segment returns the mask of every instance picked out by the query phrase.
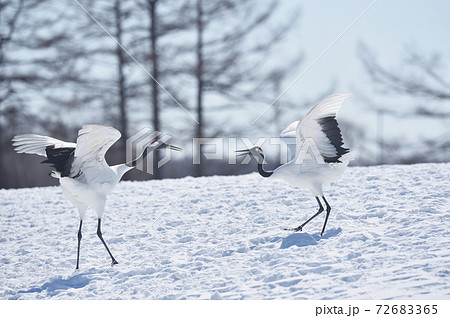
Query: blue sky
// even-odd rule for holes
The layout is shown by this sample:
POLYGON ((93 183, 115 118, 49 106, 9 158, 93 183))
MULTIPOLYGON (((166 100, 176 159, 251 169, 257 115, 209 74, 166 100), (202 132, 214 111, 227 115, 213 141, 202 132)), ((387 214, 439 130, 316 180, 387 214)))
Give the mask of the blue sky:
MULTIPOLYGON (((409 46, 417 47, 424 53, 440 52, 450 58, 450 43, 449 39, 450 25, 450 20, 448 15, 450 11, 450 1, 417 1, 398 0, 394 1, 378 0, 373 5, 311 68, 299 82, 310 89, 314 89, 317 83, 330 81, 336 79, 343 83, 344 89, 350 84, 358 81, 359 76, 363 74, 361 64, 357 57, 357 44, 362 41, 372 48, 383 63, 397 65, 400 60, 405 48, 409 46)), ((285 5, 292 3, 298 4, 302 9, 302 15, 298 30, 294 30, 290 38, 289 45, 303 47, 306 54, 305 65, 308 65, 328 47, 373 1, 349 1, 345 0, 331 1, 319 0, 315 1, 286 1, 285 5)))

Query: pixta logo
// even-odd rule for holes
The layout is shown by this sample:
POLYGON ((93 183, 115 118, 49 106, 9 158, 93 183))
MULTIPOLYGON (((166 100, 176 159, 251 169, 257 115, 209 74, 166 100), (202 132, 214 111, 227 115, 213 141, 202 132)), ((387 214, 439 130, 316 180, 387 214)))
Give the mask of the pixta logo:
MULTIPOLYGON (((135 167, 137 169, 153 175, 154 169, 154 151, 158 151, 158 145, 165 144, 173 137, 156 131, 154 131, 148 127, 145 127, 138 132, 126 140, 126 159, 128 163, 139 158, 143 160, 137 160, 135 167), (147 154, 143 153, 147 148, 147 154)), ((157 167, 160 168, 171 160, 171 151, 163 151, 163 157, 157 162, 157 167)))
POLYGON ((266 144, 278 147, 279 163, 285 163, 295 159, 294 164, 302 165, 306 161, 314 161, 318 164, 326 164, 320 151, 313 138, 304 138, 301 144, 296 145, 296 138, 261 137, 254 141, 246 137, 238 138, 194 138, 192 150, 193 156, 193 164, 200 164, 200 157, 204 157, 208 160, 216 159, 220 160, 226 158, 226 153, 228 153, 228 164, 237 164, 236 151, 240 152, 243 156, 243 160, 238 164, 245 165, 251 163, 251 151, 245 155, 245 149, 249 150, 255 147, 262 147, 266 144), (206 149, 201 147, 203 146, 209 147, 206 149), (237 146, 238 144, 243 146, 237 146))

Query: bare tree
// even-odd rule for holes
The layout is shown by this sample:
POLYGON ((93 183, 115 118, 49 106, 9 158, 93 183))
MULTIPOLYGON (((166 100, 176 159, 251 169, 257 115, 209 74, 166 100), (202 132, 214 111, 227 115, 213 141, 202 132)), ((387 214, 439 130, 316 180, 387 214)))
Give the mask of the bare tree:
MULTIPOLYGON (((127 101, 130 96, 127 80, 128 62, 125 52, 87 15, 74 3, 68 4, 53 0, 43 1, 1 1, 2 23, 0 73, 0 137, 1 143, 10 152, 10 139, 14 134, 25 131, 46 132, 60 138, 70 135, 71 140, 81 124, 87 122, 97 122, 114 125, 119 128, 124 136, 120 154, 124 157, 125 143, 128 132, 127 101)), ((112 1, 97 1, 87 8, 121 44, 125 41, 125 24, 131 10, 130 4, 125 6, 121 0, 112 1)), ((6 153, 1 151, 0 158, 6 153)))
MULTIPOLYGON (((359 52, 361 61, 370 79, 379 92, 408 99, 411 106, 407 112, 398 107, 388 107, 376 104, 365 98, 371 109, 377 113, 377 142, 379 149, 378 163, 386 163, 387 158, 383 155, 388 149, 395 149, 394 153, 400 153, 401 148, 415 148, 411 145, 407 145, 403 142, 397 141, 388 142, 383 136, 383 129, 385 116, 394 116, 400 118, 410 117, 419 118, 427 118, 439 121, 444 121, 450 119, 450 83, 444 74, 448 71, 448 66, 440 54, 433 54, 429 56, 422 55, 414 50, 408 50, 400 66, 389 68, 381 64, 366 45, 360 45, 359 52)), ((446 155, 442 156, 450 151, 450 137, 447 133, 438 140, 429 140, 425 138, 416 142, 416 148, 420 149, 420 152, 398 155, 395 159, 391 158, 389 163, 398 162, 408 163, 430 161, 438 161, 445 160, 446 155)))
MULTIPOLYGON (((117 79, 118 93, 118 102, 120 113, 120 129, 122 133, 122 151, 125 152, 126 150, 126 140, 128 137, 127 98, 126 90, 125 75, 125 63, 126 65, 125 53, 118 43, 116 46, 117 68, 118 80, 117 79)), ((115 24, 116 38, 119 43, 123 43, 123 25, 124 13, 121 0, 115 0, 114 7, 114 18, 115 24)))
MULTIPOLYGON (((100 26, 80 8, 76 8, 83 19, 78 32, 83 35, 83 45, 85 49, 81 57, 82 63, 89 65, 92 69, 88 70, 83 79, 83 83, 86 87, 86 93, 96 101, 88 104, 90 110, 103 109, 103 122, 117 126, 123 137, 120 142, 120 151, 124 156, 126 149, 126 140, 129 134, 129 100, 133 97, 132 84, 129 79, 129 75, 132 71, 129 57, 122 47, 127 47, 129 39, 129 21, 136 8, 132 3, 121 0, 107 1, 100 1, 90 2, 84 5, 85 9, 99 22, 100 26), (109 33, 114 39, 110 38, 109 33)), ((75 20, 70 23, 77 23, 75 20)))
POLYGON ((407 56, 403 62, 403 71, 397 69, 389 70, 380 64, 367 47, 362 46, 360 50, 360 56, 366 71, 374 83, 387 92, 436 100, 450 100, 450 83, 443 74, 446 69, 442 56, 438 54, 434 54, 428 57, 422 56, 411 50, 407 52, 407 56))
MULTIPOLYGON (((176 101, 180 99, 173 87, 173 79, 180 71, 181 65, 175 62, 178 52, 184 49, 184 44, 177 39, 177 33, 190 27, 189 18, 184 12, 188 1, 182 0, 161 1, 157 0, 135 0, 139 12, 134 15, 133 24, 129 29, 132 37, 130 44, 131 49, 139 61, 146 65, 149 72, 140 82, 134 85, 140 96, 136 98, 136 102, 141 105, 145 105, 150 111, 151 123, 155 132, 164 129, 162 120, 163 112, 166 108, 172 107, 177 104, 173 99, 174 94, 176 101), (170 94, 163 90, 164 87, 170 94)), ((160 157, 159 153, 155 152, 153 156, 154 171, 153 178, 158 179, 162 177, 163 170, 157 167, 160 157)), ((146 114, 141 107, 139 113, 146 114)))
MULTIPOLYGON (((14 155, 10 146, 10 140, 13 135, 26 129, 32 129, 40 131, 48 131, 63 121, 63 117, 55 116, 57 112, 53 112, 57 95, 66 85, 70 85, 76 82, 82 68, 75 65, 75 61, 80 51, 77 47, 72 47, 70 55, 60 48, 70 47, 71 39, 69 30, 57 26, 61 20, 68 17, 69 13, 51 0, 37 1, 0 1, 1 24, 0 45, 0 166, 3 176, 0 186, 18 186, 27 184, 26 178, 19 178, 19 170, 7 168, 2 164, 7 160, 12 160, 14 155)), ((59 130, 59 134, 63 135, 71 129, 70 125, 63 125, 64 129, 59 130)), ((37 184, 33 180, 29 185, 37 184)))
MULTIPOLYGON (((262 6, 254 0, 205 1, 189 0, 79 1, 96 21, 76 4, 50 0, 1 0, 1 15, 0 70, 0 168, 4 170, 3 162, 6 155, 11 159, 10 139, 14 134, 26 132, 48 133, 58 138, 73 140, 81 123, 92 122, 114 125, 120 129, 125 141, 132 123, 148 121, 149 114, 155 130, 162 130, 171 125, 186 138, 190 137, 185 128, 191 119, 187 118, 185 122, 173 120, 174 106, 179 106, 172 96, 190 111, 189 104, 194 105, 201 125, 195 129, 195 136, 216 135, 223 131, 205 119, 208 111, 230 110, 229 105, 236 107, 237 101, 255 99, 261 84, 271 75, 265 62, 271 51, 295 21, 295 16, 284 25, 271 28, 268 23, 276 10, 276 1, 262 6), (103 27, 144 65, 149 65, 153 79, 148 76, 108 34, 103 27), (210 101, 218 98, 225 102, 211 106, 210 101), (156 81, 160 82, 173 96, 166 94, 156 81), (165 113, 171 116, 169 121, 164 118, 165 113)), ((20 179, 23 185, 46 184, 39 181, 24 180, 29 176, 17 177, 20 171, 15 171, 16 175, 6 179, 20 179)), ((117 154, 123 155, 125 143, 117 154)))
MULTIPOLYGON (((196 37, 195 52, 195 64, 192 69, 191 75, 196 79, 196 110, 198 124, 195 131, 195 137, 200 138, 205 137, 205 110, 204 103, 207 95, 214 95, 226 100, 235 102, 239 99, 244 98, 248 100, 255 97, 255 89, 261 80, 265 80, 269 77, 270 71, 261 71, 270 52, 285 36, 298 18, 298 12, 294 13, 283 25, 270 28, 269 24, 277 12, 278 1, 273 1, 262 7, 258 1, 250 0, 207 1, 197 0, 194 7, 196 37)), ((199 176, 203 174, 203 166, 199 157, 200 164, 196 165, 194 175, 199 176)), ((201 149, 196 149, 194 153, 201 153, 201 149)))

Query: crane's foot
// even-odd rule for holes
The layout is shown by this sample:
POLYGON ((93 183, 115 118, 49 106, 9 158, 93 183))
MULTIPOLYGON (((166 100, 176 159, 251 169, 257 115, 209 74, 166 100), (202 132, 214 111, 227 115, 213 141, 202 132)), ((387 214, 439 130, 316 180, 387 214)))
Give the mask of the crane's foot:
POLYGON ((299 226, 295 228, 286 228, 283 230, 289 231, 293 231, 295 232, 302 231, 302 226, 299 226))
POLYGON ((118 262, 114 259, 113 258, 111 265, 112 266, 118 264, 118 262))

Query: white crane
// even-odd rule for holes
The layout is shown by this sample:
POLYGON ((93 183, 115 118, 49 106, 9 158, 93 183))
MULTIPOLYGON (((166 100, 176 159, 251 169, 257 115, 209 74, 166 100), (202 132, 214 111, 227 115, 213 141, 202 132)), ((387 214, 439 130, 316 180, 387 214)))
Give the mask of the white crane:
POLYGON ((55 169, 50 175, 59 180, 63 193, 79 211, 80 220, 78 234, 77 263, 75 269, 79 269, 80 244, 82 236, 81 231, 83 220, 88 207, 92 207, 97 213, 98 219, 97 234, 112 260, 112 265, 118 264, 109 249, 103 238, 101 230, 101 220, 105 207, 106 197, 115 187, 121 179, 123 175, 145 159, 150 152, 157 149, 167 148, 179 151, 181 148, 161 142, 158 138, 150 140, 136 159, 130 162, 109 167, 105 159, 106 152, 121 136, 120 132, 114 128, 98 125, 83 125, 79 131, 76 143, 66 142, 50 137, 32 134, 14 136, 13 141, 14 150, 19 153, 35 154, 48 158, 42 162, 52 164, 55 169))
POLYGON ((331 95, 318 104, 300 121, 296 121, 289 125, 279 136, 283 139, 295 138, 295 144, 288 145, 291 155, 291 160, 285 164, 280 166, 273 171, 266 171, 263 167, 265 157, 262 148, 255 146, 250 149, 238 150, 239 156, 251 155, 258 161, 258 171, 261 176, 282 179, 294 186, 307 189, 315 196, 319 206, 318 212, 298 227, 285 230, 301 231, 305 225, 325 210, 319 198, 321 197, 326 206, 326 218, 320 235, 324 233, 331 208, 323 194, 322 185, 338 179, 354 156, 348 149, 343 147, 341 131, 336 120, 336 115, 344 100, 349 94, 340 93, 331 95))

